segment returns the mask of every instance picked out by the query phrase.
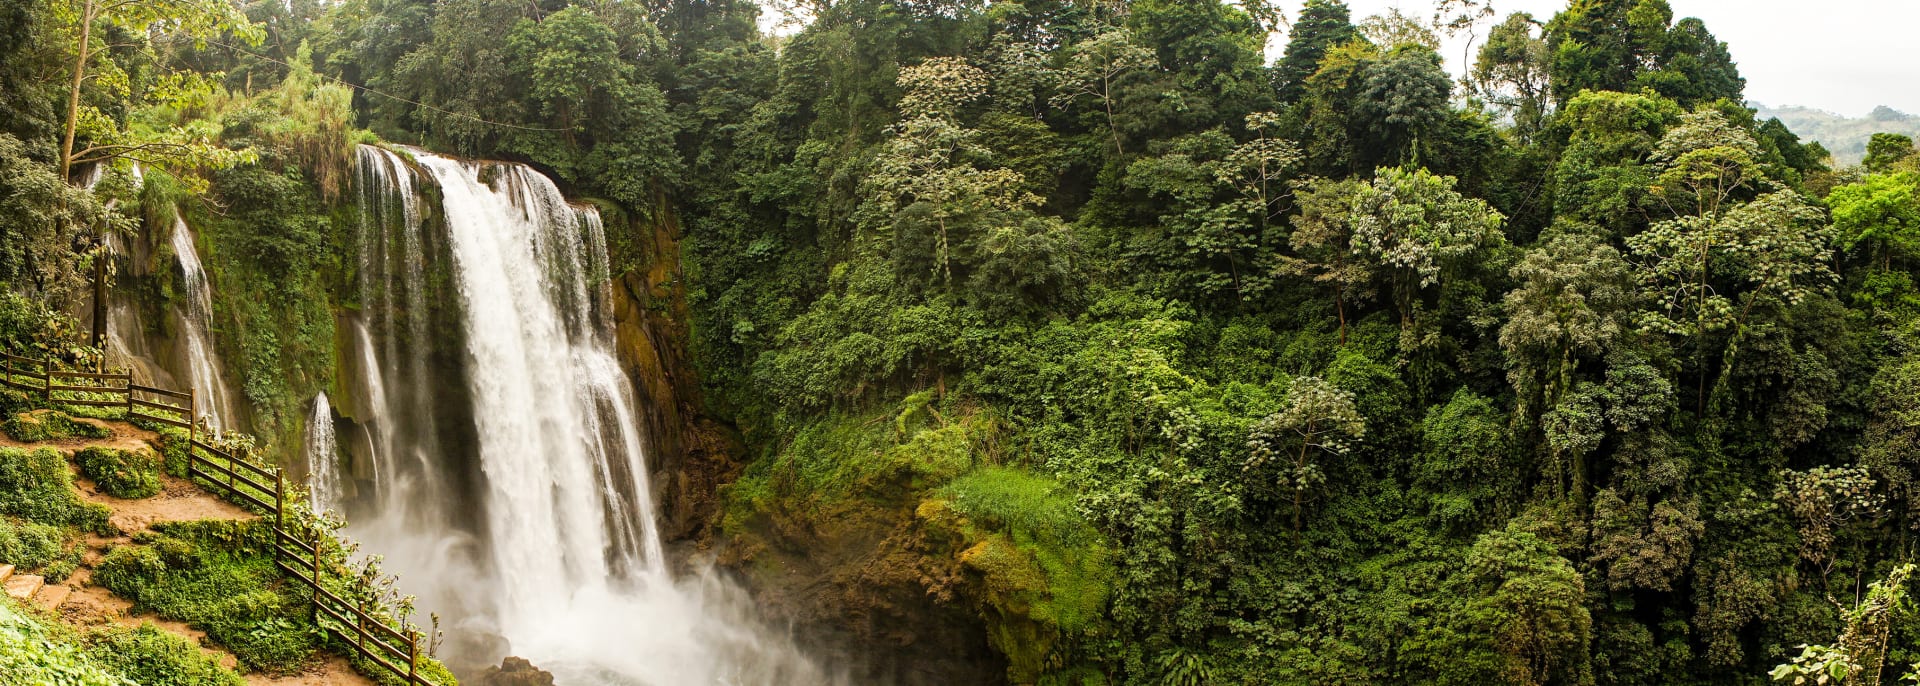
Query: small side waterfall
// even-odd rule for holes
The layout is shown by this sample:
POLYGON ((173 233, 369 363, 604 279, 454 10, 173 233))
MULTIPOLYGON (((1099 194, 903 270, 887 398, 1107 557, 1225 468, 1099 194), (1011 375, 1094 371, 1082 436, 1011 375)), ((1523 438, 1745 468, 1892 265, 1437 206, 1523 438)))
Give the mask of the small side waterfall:
POLYGON ((211 289, 197 252, 191 229, 177 211, 170 244, 181 273, 180 340, 184 369, 195 395, 200 399, 199 408, 201 414, 210 418, 214 430, 229 428, 237 418, 224 371, 213 345, 210 330, 212 318, 212 300, 211 289))
POLYGON ((336 509, 343 493, 332 409, 326 394, 322 392, 315 397, 307 431, 307 455, 309 487, 312 507, 315 511, 320 512, 336 509))
POLYGON ((594 208, 569 204, 552 181, 523 165, 458 161, 410 148, 411 163, 391 151, 364 145, 360 150, 362 307, 346 359, 356 358, 353 405, 375 455, 375 494, 353 528, 430 608, 451 619, 450 645, 459 650, 462 633, 493 636, 506 644, 473 649, 480 660, 511 652, 553 672, 562 685, 829 684, 786 638, 762 629, 745 594, 712 574, 679 581, 669 571, 652 500, 638 398, 616 355, 604 226, 594 208), (418 193, 436 186, 438 205, 418 193))
MULTIPOLYGON (((107 305, 106 360, 108 366, 131 371, 136 382, 164 387, 189 386, 197 395, 197 414, 208 418, 215 429, 233 428, 241 420, 212 336, 212 291, 196 247, 193 233, 179 207, 173 207, 173 222, 165 227, 165 244, 173 255, 178 279, 173 303, 163 320, 167 326, 149 329, 148 313, 141 312, 137 290, 114 287, 107 305)), ((149 226, 133 245, 121 234, 109 233, 104 237, 109 251, 120 265, 119 280, 148 278, 146 258, 156 246, 161 227, 149 226)), ((90 189, 107 176, 107 166, 94 165, 83 182, 90 189)), ((136 164, 127 171, 134 188, 139 189, 147 182, 145 170, 136 164)))

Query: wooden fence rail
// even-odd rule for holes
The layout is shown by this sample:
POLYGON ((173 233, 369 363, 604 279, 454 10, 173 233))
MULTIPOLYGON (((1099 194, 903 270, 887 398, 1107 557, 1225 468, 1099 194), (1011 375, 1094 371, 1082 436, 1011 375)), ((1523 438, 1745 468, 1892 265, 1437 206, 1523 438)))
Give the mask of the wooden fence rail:
POLYGON ((344 599, 325 588, 326 567, 322 559, 323 543, 315 526, 304 528, 311 536, 303 540, 289 524, 286 479, 281 469, 256 465, 202 439, 196 422, 197 394, 134 384, 130 374, 62 371, 48 361, 0 353, 0 385, 35 395, 47 403, 91 407, 124 408, 129 420, 139 419, 188 430, 187 468, 190 479, 223 495, 228 500, 252 506, 273 517, 275 567, 310 590, 313 621, 361 657, 394 674, 410 686, 439 686, 419 673, 422 634, 408 622, 397 628, 387 620, 369 613, 364 605, 344 599))

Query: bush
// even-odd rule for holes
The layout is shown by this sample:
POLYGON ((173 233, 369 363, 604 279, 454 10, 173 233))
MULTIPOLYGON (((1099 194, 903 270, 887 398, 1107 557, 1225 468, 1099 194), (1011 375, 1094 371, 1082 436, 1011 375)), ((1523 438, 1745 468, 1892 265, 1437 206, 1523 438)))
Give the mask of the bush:
POLYGON ((77 422, 65 413, 53 410, 40 411, 15 414, 4 425, 5 433, 18 442, 36 442, 62 440, 77 437, 95 439, 111 438, 111 430, 86 422, 77 422))
POLYGON ((23 392, 6 388, 0 388, 0 415, 11 417, 19 413, 36 409, 39 405, 38 400, 23 392))
POLYGON ((238 686, 246 682, 187 639, 158 629, 149 623, 136 628, 108 628, 88 636, 86 653, 96 662, 140 684, 165 684, 171 686, 238 686))
POLYGON ((70 472, 65 458, 54 450, 42 448, 37 450, 0 449, 0 513, 23 518, 37 523, 59 526, 74 526, 101 534, 113 533, 108 518, 110 511, 105 506, 81 500, 74 491, 70 472))
POLYGON ((162 466, 161 457, 149 451, 130 451, 99 447, 92 447, 79 451, 75 456, 82 474, 96 483, 103 492, 116 498, 133 499, 150 497, 160 492, 162 485, 159 474, 162 466))

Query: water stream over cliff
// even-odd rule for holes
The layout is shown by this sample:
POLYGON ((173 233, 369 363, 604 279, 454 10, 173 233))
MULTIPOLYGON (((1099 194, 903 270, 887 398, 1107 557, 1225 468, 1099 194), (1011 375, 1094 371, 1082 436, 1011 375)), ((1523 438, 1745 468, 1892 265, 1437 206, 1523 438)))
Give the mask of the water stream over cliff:
POLYGON ((360 310, 348 316, 342 350, 345 396, 333 399, 354 421, 358 437, 342 439, 371 490, 347 506, 352 533, 380 552, 421 606, 449 618, 450 649, 476 661, 517 654, 554 673, 560 684, 806 684, 828 682, 783 636, 762 627, 744 593, 709 573, 674 578, 656 523, 638 398, 615 353, 604 229, 593 207, 569 204, 552 181, 521 164, 465 162, 410 149, 411 161, 387 150, 363 145, 358 152, 361 229, 360 310))
POLYGON ((214 347, 210 328, 213 316, 211 287, 200 261, 191 228, 176 209, 176 218, 171 232, 171 245, 180 273, 180 286, 178 314, 182 360, 181 364, 196 396, 199 415, 209 420, 213 429, 218 430, 232 427, 237 417, 223 368, 214 347))
MULTIPOLYGON (((151 330, 138 305, 136 293, 127 289, 114 289, 107 306, 107 361, 110 367, 130 370, 138 383, 175 388, 180 380, 196 394, 197 418, 203 418, 216 430, 235 428, 242 421, 213 337, 213 291, 196 247, 194 232, 178 206, 170 208, 173 219, 166 232, 167 247, 173 258, 173 298, 165 313, 166 331, 151 330)), ((123 277, 147 276, 142 258, 153 250, 151 234, 140 238, 141 251, 116 232, 105 236, 110 252, 122 261, 123 277)), ((137 164, 128 171, 136 191, 145 183, 145 173, 137 164)), ((106 167, 96 165, 84 183, 90 188, 105 176, 106 167)))
POLYGON ((331 406, 327 395, 323 392, 314 399, 307 429, 307 457, 311 501, 314 509, 321 512, 337 508, 342 496, 341 476, 338 469, 337 442, 331 406))

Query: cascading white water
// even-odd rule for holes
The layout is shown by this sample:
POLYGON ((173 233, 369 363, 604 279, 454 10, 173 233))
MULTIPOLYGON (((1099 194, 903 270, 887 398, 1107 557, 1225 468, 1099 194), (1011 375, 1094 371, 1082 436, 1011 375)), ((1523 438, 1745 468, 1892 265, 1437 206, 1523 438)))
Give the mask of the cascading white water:
POLYGON ((222 367, 213 346, 209 329, 212 318, 212 302, 211 289, 197 252, 190 228, 178 211, 172 228, 170 244, 181 272, 182 302, 180 313, 182 355, 188 381, 199 400, 198 410, 202 416, 208 417, 215 431, 230 427, 237 417, 222 367))
POLYGON ((638 399, 615 354, 604 230, 596 210, 569 205, 551 180, 521 165, 457 161, 410 149, 424 176, 416 178, 407 163, 392 152, 363 145, 359 157, 362 188, 362 313, 384 345, 361 339, 354 344, 379 362, 363 364, 357 392, 385 400, 359 403, 375 448, 376 510, 353 532, 387 555, 388 564, 427 608, 455 607, 452 629, 491 633, 505 640, 505 649, 553 672, 563 686, 829 683, 787 640, 760 627, 744 593, 709 573, 676 582, 668 569, 649 487, 638 399), (458 358, 473 423, 469 461, 421 447, 433 436, 399 420, 432 415, 422 408, 450 397, 413 397, 398 387, 448 381, 447 361, 428 365, 429 347, 446 344, 425 334, 431 316, 458 316, 458 358), (433 314, 422 304, 431 283, 417 271, 434 260, 415 185, 437 185, 453 302, 437 302, 433 314), (478 474, 434 474, 448 464, 463 464, 478 474), (464 475, 474 486, 469 494, 452 485, 464 475), (421 503, 443 504, 452 511, 423 511, 421 503), (455 531, 463 513, 480 520, 455 531))
POLYGON ((344 488, 339 471, 336 439, 332 409, 326 394, 322 392, 315 397, 307 431, 307 455, 309 488, 312 507, 317 513, 334 509, 338 506, 344 488))

